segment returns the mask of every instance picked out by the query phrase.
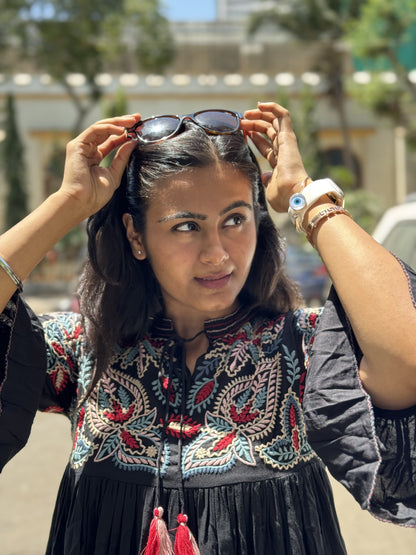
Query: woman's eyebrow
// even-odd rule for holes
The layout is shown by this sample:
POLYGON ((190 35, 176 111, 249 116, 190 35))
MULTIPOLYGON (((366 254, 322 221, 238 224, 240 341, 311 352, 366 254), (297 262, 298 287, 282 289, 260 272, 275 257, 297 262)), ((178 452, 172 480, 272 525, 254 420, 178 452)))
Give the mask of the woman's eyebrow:
POLYGON ((191 219, 206 220, 207 216, 206 215, 184 211, 185 212, 180 212, 172 214, 158 220, 158 223, 160 223, 176 219, 191 219))
POLYGON ((231 204, 220 212, 220 215, 223 215, 232 210, 239 207, 245 207, 251 210, 253 209, 252 205, 244 201, 240 200, 241 201, 236 201, 231 204))
MULTIPOLYGON (((190 212, 191 211, 184 211, 171 214, 158 220, 158 223, 161 223, 177 219, 187 219, 206 220, 207 216, 203 214, 190 212)), ((248 202, 242 201, 236 201, 232 203, 221 211, 220 214, 221 216, 236 208, 241 207, 245 207, 251 210, 254 208, 248 202)))

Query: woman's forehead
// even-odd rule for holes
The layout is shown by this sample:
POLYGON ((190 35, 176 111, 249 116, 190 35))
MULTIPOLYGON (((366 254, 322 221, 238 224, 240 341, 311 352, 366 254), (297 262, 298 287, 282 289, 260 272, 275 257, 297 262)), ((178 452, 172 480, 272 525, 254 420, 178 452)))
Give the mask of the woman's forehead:
POLYGON ((247 176, 229 164, 222 164, 218 166, 186 170, 166 179, 154 189, 150 203, 149 209, 158 212, 165 211, 195 211, 198 207, 198 212, 202 214, 209 210, 213 210, 219 213, 223 211, 225 207, 238 202, 253 205, 253 188, 247 176))

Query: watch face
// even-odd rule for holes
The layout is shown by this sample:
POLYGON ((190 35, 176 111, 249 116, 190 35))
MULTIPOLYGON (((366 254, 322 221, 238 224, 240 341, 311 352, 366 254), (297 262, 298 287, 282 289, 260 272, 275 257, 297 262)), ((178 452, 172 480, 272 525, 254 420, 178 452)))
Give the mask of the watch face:
POLYGON ((299 193, 296 193, 290 197, 289 204, 289 205, 291 209, 296 211, 300 211, 304 209, 306 205, 306 200, 303 194, 299 193))

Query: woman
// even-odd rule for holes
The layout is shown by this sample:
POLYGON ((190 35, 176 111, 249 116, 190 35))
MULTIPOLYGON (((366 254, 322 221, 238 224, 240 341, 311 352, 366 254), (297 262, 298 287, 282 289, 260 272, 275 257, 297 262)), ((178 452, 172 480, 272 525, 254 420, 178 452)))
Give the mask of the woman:
POLYGON ((414 462, 411 444, 415 429, 416 357, 413 333, 416 315, 412 293, 416 277, 357 226, 342 207, 342 192, 329 180, 311 182, 303 166, 287 110, 274 103, 261 103, 241 120, 235 112, 208 110, 181 119, 164 116, 141 121, 139 115, 97 122, 69 144, 63 186, 24 221, 1 237, 1 296, 9 317, 6 353, 17 329, 9 322, 24 309, 14 290, 59 237, 88 216, 89 258, 81 280, 81 314, 54 314, 43 319, 47 364, 46 381, 40 405, 43 410, 65 411, 73 421, 74 447, 60 488, 47 553, 171 553, 184 554, 345 553, 321 456, 336 477, 348 486, 362 505, 380 517, 405 524, 415 524, 414 462), (297 290, 284 273, 281 241, 267 213, 260 172, 241 132, 247 133, 274 170, 262 177, 268 201, 276 211, 289 211, 299 230, 304 230, 322 257, 336 288, 323 312, 300 309, 297 290), (115 148, 120 148, 108 170, 98 163, 115 148))

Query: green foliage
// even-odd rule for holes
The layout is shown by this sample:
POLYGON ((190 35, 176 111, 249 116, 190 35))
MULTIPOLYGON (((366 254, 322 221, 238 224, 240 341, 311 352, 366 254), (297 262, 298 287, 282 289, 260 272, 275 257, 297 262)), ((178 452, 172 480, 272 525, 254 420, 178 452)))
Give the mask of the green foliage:
POLYGON ((273 24, 287 31, 293 36, 302 41, 336 41, 343 36, 345 22, 352 17, 356 17, 360 10, 361 0, 292 0, 289 6, 276 0, 271 8, 269 0, 266 8, 257 12, 248 20, 248 34, 256 33, 264 24, 273 24))
POLYGON ((351 214, 354 220, 366 231, 371 234, 374 230, 377 223, 380 219, 386 209, 386 205, 381 197, 373 192, 361 189, 352 190, 346 191, 346 199, 345 206, 351 214))
POLYGON ((416 21, 416 0, 391 0, 387 2, 383 0, 366 0, 363 4, 359 18, 353 19, 347 23, 346 29, 353 53, 360 58, 372 58, 382 56, 389 58, 393 55, 397 57, 399 47, 410 38, 408 34, 410 28, 416 21))
MULTIPOLYGON (((173 40, 167 19, 161 14, 161 0, 126 0, 117 3, 111 0, 15 0, 23 2, 25 7, 20 12, 20 20, 13 28, 20 38, 20 54, 22 59, 31 61, 39 71, 46 72, 65 87, 77 110, 77 118, 72 129, 75 136, 84 126, 84 119, 93 106, 101 99, 102 91, 95 78, 98 74, 116 68, 123 71, 134 71, 138 68, 144 71, 162 73, 174 57, 173 40), (82 73, 87 80, 82 91, 69 83, 66 76, 71 73, 82 73)), ((0 15, 0 40, 2 19, 0 15)))
POLYGON ((314 60, 312 69, 321 73, 323 77, 324 94, 328 97, 338 114, 339 124, 343 138, 344 158, 353 171, 349 132, 345 104, 346 97, 345 90, 345 63, 346 55, 343 43, 344 27, 349 19, 357 16, 360 10, 360 2, 356 0, 294 0, 289 4, 282 4, 276 0, 274 8, 257 12, 255 16, 249 19, 248 31, 251 35, 259 31, 264 24, 273 25, 289 33, 294 39, 304 42, 314 42, 317 47, 317 53, 314 60))
POLYGON ((171 34, 168 20, 161 13, 162 6, 160 0, 142 0, 140 3, 135 0, 126 0, 126 15, 130 25, 135 30, 136 55, 141 69, 147 72, 162 73, 165 69, 173 60, 175 53, 174 42, 171 34))
POLYGON ((6 102, 6 110, 5 129, 6 137, 1 146, 1 154, 7 187, 5 218, 6 226, 8 228, 14 225, 22 219, 27 213, 27 197, 24 158, 24 148, 19 133, 17 125, 14 101, 12 96, 8 95, 6 102))
POLYGON ((395 72, 396 80, 392 83, 385 83, 379 74, 373 73, 370 82, 364 86, 356 85, 350 85, 350 93, 360 102, 374 111, 377 115, 388 118, 396 125, 404 127, 407 132, 407 142, 410 147, 416 148, 416 86, 409 78, 407 69, 413 69, 414 63, 414 49, 416 45, 416 0, 392 0, 388 2, 381 0, 366 0, 363 5, 360 18, 349 22, 346 37, 351 47, 352 53, 359 58, 359 65, 364 68, 379 69, 389 69, 395 72), (411 49, 410 63, 411 67, 406 67, 406 59, 403 54, 405 48, 411 49))
MULTIPOLYGON (((3 0, 0 12, 0 52, 6 51, 11 45, 11 38, 10 29, 15 28, 19 20, 19 14, 21 9, 24 4, 25 0, 3 0)), ((9 61, 6 56, 0 56, 0 72, 9 69, 9 61)))

